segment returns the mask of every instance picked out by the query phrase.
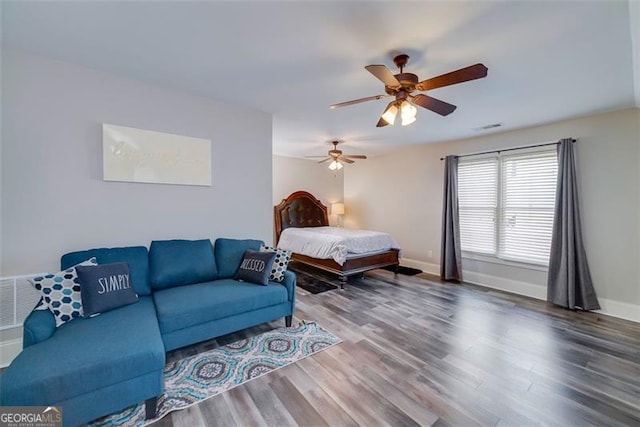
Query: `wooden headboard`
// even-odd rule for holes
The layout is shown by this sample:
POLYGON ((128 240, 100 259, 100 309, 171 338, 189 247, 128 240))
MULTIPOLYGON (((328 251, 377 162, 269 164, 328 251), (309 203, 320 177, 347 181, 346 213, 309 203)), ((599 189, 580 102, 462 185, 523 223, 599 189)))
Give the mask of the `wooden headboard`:
POLYGON ((329 225, 327 208, 322 202, 306 191, 296 191, 281 201, 281 203, 274 207, 275 232, 276 244, 279 240, 280 235, 283 230, 290 227, 310 227, 325 226, 329 225))

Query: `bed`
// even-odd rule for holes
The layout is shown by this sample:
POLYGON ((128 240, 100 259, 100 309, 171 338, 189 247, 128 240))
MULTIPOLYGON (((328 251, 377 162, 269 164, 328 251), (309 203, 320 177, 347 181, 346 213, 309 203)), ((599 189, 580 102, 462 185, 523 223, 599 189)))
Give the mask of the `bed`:
MULTIPOLYGON (((306 191, 295 191, 274 208, 275 230, 275 241, 279 244, 282 232, 290 228, 321 227, 329 226, 327 207, 322 202, 306 191)), ((399 263, 399 255, 400 251, 398 248, 379 250, 368 253, 348 254, 342 264, 331 258, 316 258, 293 251, 292 260, 338 275, 341 283, 341 289, 346 284, 348 277, 361 274, 367 271, 379 268, 391 266, 397 267, 399 263)))

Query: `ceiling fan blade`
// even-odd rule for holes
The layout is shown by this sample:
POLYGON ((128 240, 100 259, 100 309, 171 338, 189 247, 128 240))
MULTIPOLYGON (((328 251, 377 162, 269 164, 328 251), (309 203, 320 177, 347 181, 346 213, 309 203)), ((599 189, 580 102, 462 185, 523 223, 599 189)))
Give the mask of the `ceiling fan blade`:
POLYGON ((460 83, 476 79, 482 78, 487 76, 488 68, 484 65, 480 63, 437 76, 420 82, 416 85, 416 89, 422 91, 429 90, 442 87, 460 83))
POLYGON ((367 156, 365 155, 343 155, 343 157, 351 159, 367 159, 367 156))
POLYGON ((350 164, 354 163, 354 161, 347 158, 348 157, 342 156, 340 156, 336 159, 339 161, 344 162, 350 164))
POLYGON ((453 112, 457 108, 456 106, 437 99, 423 94, 418 94, 413 97, 412 100, 413 103, 443 116, 445 116, 453 112))
POLYGON ((332 109, 348 106, 372 100, 376 100, 384 98, 390 95, 374 95, 376 96, 372 96, 358 99, 344 102, 331 105, 329 108, 332 109))
POLYGON ((400 83, 392 72, 384 65, 369 65, 364 68, 368 71, 381 81, 387 86, 396 89, 401 87, 400 83))
POLYGON ((303 157, 309 159, 320 158, 324 158, 327 156, 325 155, 320 155, 316 156, 305 156, 303 157))
POLYGON ((331 160, 331 157, 326 157, 328 158, 324 158, 323 160, 318 161, 319 164, 320 162, 320 164, 325 162, 331 160))

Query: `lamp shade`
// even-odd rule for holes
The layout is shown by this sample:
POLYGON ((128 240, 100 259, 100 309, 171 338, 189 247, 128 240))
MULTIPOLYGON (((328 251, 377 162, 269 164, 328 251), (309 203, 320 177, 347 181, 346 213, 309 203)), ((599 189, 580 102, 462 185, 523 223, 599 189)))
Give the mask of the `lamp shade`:
POLYGON ((345 211, 345 208, 343 203, 333 203, 331 206, 331 210, 332 214, 337 215, 344 215, 345 211))
POLYGON ((388 106, 388 108, 382 113, 381 117, 384 121, 391 125, 393 125, 395 121, 397 113, 398 113, 398 107, 394 104, 392 104, 388 106))
POLYGON ((415 122, 416 118, 417 108, 406 100, 401 103, 401 122, 402 126, 405 126, 414 122, 415 122))

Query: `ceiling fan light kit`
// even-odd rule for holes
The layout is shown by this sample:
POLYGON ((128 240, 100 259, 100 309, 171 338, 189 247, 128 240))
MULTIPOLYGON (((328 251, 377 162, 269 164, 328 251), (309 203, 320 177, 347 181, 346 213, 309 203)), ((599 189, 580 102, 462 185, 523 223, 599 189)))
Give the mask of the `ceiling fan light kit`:
POLYGON ((443 116, 451 114, 457 107, 453 105, 424 94, 411 95, 415 91, 425 91, 486 77, 488 71, 487 67, 480 63, 421 81, 416 74, 404 73, 404 68, 410 57, 403 53, 394 58, 394 64, 400 69, 400 73, 394 75, 385 65, 369 65, 364 68, 385 84, 386 95, 376 95, 331 105, 331 109, 348 106, 372 100, 376 100, 391 96, 395 96, 395 100, 390 102, 383 112, 376 126, 381 127, 394 124, 399 111, 403 127, 416 121, 417 105, 443 116))
POLYGON ((329 166, 329 169, 333 171, 339 170, 343 168, 343 165, 337 160, 335 160, 331 162, 329 166))
POLYGON ((385 109, 381 116, 381 121, 378 122, 377 127, 380 127, 388 125, 394 125, 398 112, 400 113, 401 121, 401 125, 405 126, 416 121, 417 108, 407 100, 402 100, 400 101, 392 101, 385 109))
POLYGON ((360 159, 364 160, 368 157, 364 155, 347 154, 343 154, 342 150, 336 149, 340 141, 331 141, 331 145, 332 143, 334 148, 328 151, 328 157, 322 156, 306 156, 306 158, 310 158, 325 157, 317 163, 323 163, 327 161, 331 161, 329 165, 329 170, 336 171, 342 169, 345 163, 350 164, 354 163, 356 159, 360 159))

